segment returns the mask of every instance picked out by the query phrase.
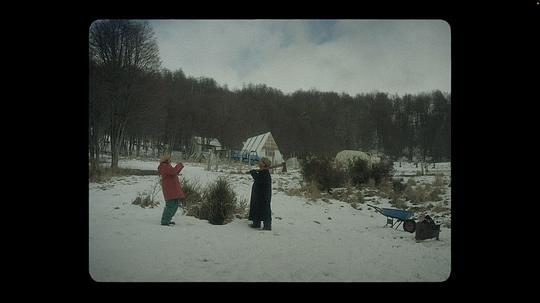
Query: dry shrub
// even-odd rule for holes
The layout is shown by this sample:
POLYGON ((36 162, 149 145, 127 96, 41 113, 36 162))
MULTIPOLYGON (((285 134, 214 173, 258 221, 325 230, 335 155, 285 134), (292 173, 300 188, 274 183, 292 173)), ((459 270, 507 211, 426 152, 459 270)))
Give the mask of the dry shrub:
POLYGON ((436 176, 435 174, 435 179, 433 183, 434 186, 439 187, 443 187, 445 184, 444 178, 442 174, 437 174, 436 176))
POLYGON ((285 190, 285 193, 290 196, 303 196, 303 193, 301 189, 299 188, 292 188, 285 190))
POLYGON ((417 184, 416 180, 415 179, 411 177, 412 178, 409 178, 406 184, 408 186, 416 186, 417 184))
POLYGON ((441 205, 437 205, 431 209, 434 212, 441 213, 439 212, 444 212, 449 210, 450 209, 441 205))
POLYGON ((222 225, 229 222, 232 219, 237 208, 236 203, 236 195, 228 181, 223 178, 219 178, 216 182, 209 184, 206 190, 203 194, 203 202, 201 205, 199 212, 199 218, 208 220, 211 224, 218 225, 222 225))
POLYGON ((392 185, 394 192, 401 194, 405 189, 406 188, 406 184, 402 183, 403 179, 399 179, 401 180, 394 180, 392 181, 392 185))
POLYGON ((440 188, 439 187, 435 187, 429 194, 428 199, 431 201, 437 201, 441 200, 440 194, 442 194, 442 192, 440 188))
POLYGON ((245 218, 247 217, 248 203, 249 203, 247 198, 243 197, 239 199, 238 198, 236 205, 234 213, 240 218, 245 218))
POLYGON ((357 201, 356 201, 357 203, 364 204, 365 202, 364 196, 362 192, 358 192, 357 195, 357 201))
POLYGON ((404 209, 408 208, 407 207, 407 204, 404 198, 403 199, 403 194, 396 192, 392 190, 387 197, 390 198, 390 204, 397 208, 404 209))
POLYGON ((393 172, 393 162, 387 161, 382 161, 380 162, 372 165, 371 173, 371 177, 375 180, 376 184, 378 184, 389 179, 392 176, 393 172))
POLYGON ((197 180, 192 180, 184 178, 182 184, 182 189, 187 196, 181 200, 182 207, 187 215, 192 216, 199 217, 199 209, 203 199, 201 194, 202 190, 200 184, 197 180))
POLYGON ((301 162, 301 172, 304 180, 308 183, 314 184, 322 191, 327 191, 333 188, 342 186, 346 180, 346 174, 341 170, 333 166, 333 160, 328 157, 311 157, 301 162))
POLYGON ((159 177, 156 181, 148 191, 142 192, 144 193, 139 192, 138 195, 132 203, 134 205, 138 205, 142 207, 143 208, 150 207, 148 208, 153 208, 159 205, 159 201, 156 201, 156 196, 159 191, 160 181, 159 177))
POLYGON ((404 192, 406 199, 412 201, 410 202, 416 204, 425 202, 427 197, 426 194, 425 189, 421 186, 416 186, 416 188, 412 188, 414 187, 408 185, 405 190, 404 192))
POLYGON ((303 188, 305 197, 313 201, 321 198, 322 196, 321 192, 315 182, 309 182, 308 185, 303 188))
POLYGON ((367 183, 371 177, 372 171, 368 164, 367 160, 360 159, 356 159, 353 161, 349 161, 349 165, 347 169, 348 177, 351 183, 356 186, 367 183))
POLYGON ((197 181, 191 181, 184 178, 183 185, 183 189, 186 194, 186 198, 182 200, 187 215, 206 220, 215 225, 222 225, 228 223, 233 219, 235 215, 241 216, 245 216, 248 203, 246 198, 238 200, 228 181, 222 178, 217 178, 219 179, 209 185, 203 189, 197 181))
POLYGON ((391 196, 394 192, 392 184, 386 180, 379 182, 378 188, 381 194, 383 195, 380 195, 384 198, 387 198, 391 196))
POLYGON ((147 208, 145 207, 153 208, 160 204, 159 203, 158 201, 153 201, 150 197, 150 196, 139 193, 138 195, 132 203, 134 205, 138 205, 142 207, 143 208, 147 208))

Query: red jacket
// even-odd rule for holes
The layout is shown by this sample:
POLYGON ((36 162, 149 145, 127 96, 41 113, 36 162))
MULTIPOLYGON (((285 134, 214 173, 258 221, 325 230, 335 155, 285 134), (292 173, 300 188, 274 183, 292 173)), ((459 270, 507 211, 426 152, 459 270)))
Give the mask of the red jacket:
POLYGON ((168 200, 180 198, 185 198, 185 194, 182 190, 179 179, 178 175, 184 166, 178 163, 174 168, 168 163, 162 162, 158 167, 158 171, 161 176, 161 181, 163 194, 166 201, 168 200))

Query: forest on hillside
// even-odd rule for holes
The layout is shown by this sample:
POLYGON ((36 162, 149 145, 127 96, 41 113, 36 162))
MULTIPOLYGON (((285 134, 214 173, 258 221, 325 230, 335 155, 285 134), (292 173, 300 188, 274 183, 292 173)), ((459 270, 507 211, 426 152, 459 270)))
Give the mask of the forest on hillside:
POLYGON ((148 23, 122 20, 96 22, 90 27, 89 45, 89 152, 92 162, 98 162, 103 142, 110 141, 113 160, 111 165, 116 167, 119 155, 126 154, 136 155, 146 148, 182 150, 189 147, 193 136, 216 138, 229 149, 239 149, 246 138, 270 131, 284 157, 294 155, 301 158, 309 154, 333 155, 344 149, 377 150, 394 159, 406 157, 412 161, 413 156, 434 161, 449 161, 451 156, 451 95, 437 90, 404 96, 393 95, 383 92, 375 92, 351 96, 346 93, 319 91, 315 88, 307 91, 300 90, 287 94, 264 84, 247 84, 240 89, 230 89, 211 78, 195 78, 185 74, 181 69, 174 71, 161 68, 158 49, 152 29, 148 23))

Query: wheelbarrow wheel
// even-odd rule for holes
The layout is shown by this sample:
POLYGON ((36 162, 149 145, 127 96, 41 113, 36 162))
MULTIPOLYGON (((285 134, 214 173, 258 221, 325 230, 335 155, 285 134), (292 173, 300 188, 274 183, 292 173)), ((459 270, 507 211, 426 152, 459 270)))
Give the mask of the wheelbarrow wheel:
POLYGON ((415 232, 416 228, 416 222, 413 220, 405 220, 403 223, 403 229, 408 232, 412 233, 415 232))

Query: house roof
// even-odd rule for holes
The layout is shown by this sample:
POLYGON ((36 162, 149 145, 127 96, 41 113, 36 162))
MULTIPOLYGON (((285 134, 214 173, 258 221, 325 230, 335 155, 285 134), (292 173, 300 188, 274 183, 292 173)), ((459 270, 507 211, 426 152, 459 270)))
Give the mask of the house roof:
POLYGON ((242 149, 242 151, 249 151, 247 152, 256 151, 257 153, 261 153, 263 147, 267 140, 271 135, 271 131, 263 134, 256 136, 248 138, 244 145, 242 149))
MULTIPOLYGON (((218 139, 214 138, 209 138, 210 140, 208 145, 219 147, 221 147, 221 145, 218 139)), ((204 138, 200 137, 195 136, 194 139, 196 143, 202 145, 203 139, 204 138)))

